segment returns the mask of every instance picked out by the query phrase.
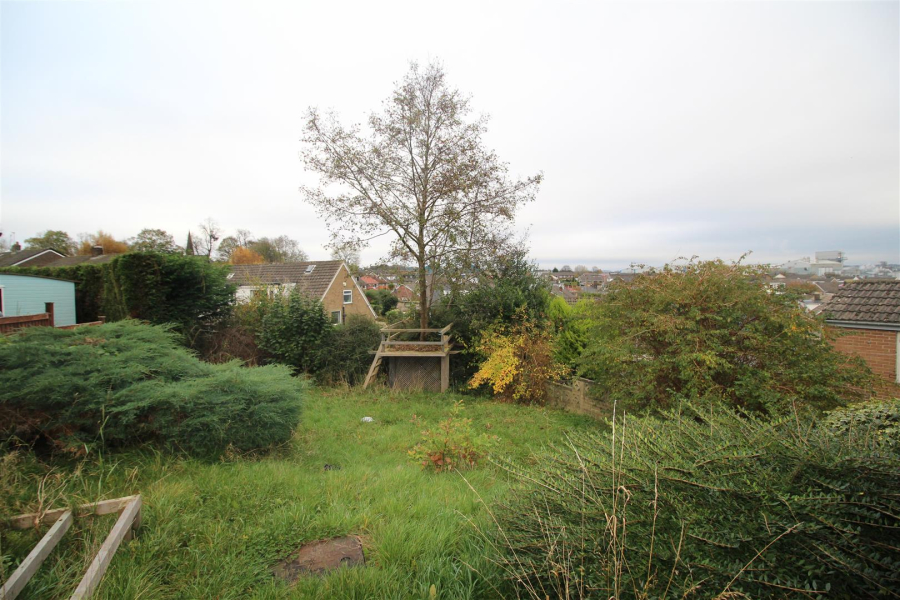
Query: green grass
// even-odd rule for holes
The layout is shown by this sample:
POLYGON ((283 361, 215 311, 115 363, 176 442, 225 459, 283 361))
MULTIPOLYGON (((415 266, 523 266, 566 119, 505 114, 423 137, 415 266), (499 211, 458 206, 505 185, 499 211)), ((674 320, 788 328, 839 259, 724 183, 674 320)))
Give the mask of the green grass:
MULTIPOLYGON (((458 395, 391 394, 386 391, 313 390, 304 407, 302 423, 291 444, 263 457, 234 457, 218 463, 206 463, 145 450, 47 465, 21 453, 0 461, 0 510, 7 515, 38 509, 38 498, 53 507, 141 493, 145 504, 143 526, 135 540, 120 547, 96 597, 118 599, 135 598, 429 598, 432 584, 438 598, 496 598, 497 576, 475 527, 492 528, 484 503, 500 500, 511 490, 505 474, 488 464, 460 473, 429 473, 408 458, 407 451, 421 439, 421 431, 446 418, 458 395), (323 577, 308 577, 292 588, 272 577, 270 567, 305 542, 348 534, 362 537, 368 566, 340 570, 323 577), (340 470, 324 471, 324 464, 340 465, 340 470), (373 416, 375 423, 360 423, 363 416, 373 416)), ((527 458, 544 443, 560 439, 564 431, 600 426, 589 419, 557 411, 501 404, 486 400, 466 399, 465 415, 473 420, 473 430, 499 436, 495 453, 527 458)), ((110 516, 78 520, 19 598, 68 598, 115 518, 110 516)), ((0 531, 0 558, 3 572, 9 574, 40 537, 40 533, 0 531)))

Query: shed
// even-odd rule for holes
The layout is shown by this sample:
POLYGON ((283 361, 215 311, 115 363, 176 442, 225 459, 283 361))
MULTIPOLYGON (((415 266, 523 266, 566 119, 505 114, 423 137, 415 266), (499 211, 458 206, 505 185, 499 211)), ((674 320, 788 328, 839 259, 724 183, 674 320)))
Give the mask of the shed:
POLYGON ((0 273, 0 316, 7 317, 35 315, 45 313, 47 303, 53 303, 54 326, 67 326, 76 324, 75 301, 75 282, 45 277, 26 275, 15 275, 0 273))

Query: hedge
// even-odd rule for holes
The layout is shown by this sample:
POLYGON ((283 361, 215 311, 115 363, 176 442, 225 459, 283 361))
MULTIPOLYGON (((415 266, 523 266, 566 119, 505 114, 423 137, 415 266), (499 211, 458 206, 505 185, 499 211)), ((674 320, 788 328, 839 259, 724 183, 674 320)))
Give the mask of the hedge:
POLYGON ((130 318, 144 320, 154 324, 173 323, 176 329, 192 342, 198 333, 229 314, 234 302, 234 286, 227 281, 228 267, 211 263, 204 257, 138 252, 124 254, 102 264, 58 267, 10 267, 0 269, 3 273, 51 277, 73 281, 76 285, 76 318, 79 323, 97 321, 103 315, 109 322, 130 318))

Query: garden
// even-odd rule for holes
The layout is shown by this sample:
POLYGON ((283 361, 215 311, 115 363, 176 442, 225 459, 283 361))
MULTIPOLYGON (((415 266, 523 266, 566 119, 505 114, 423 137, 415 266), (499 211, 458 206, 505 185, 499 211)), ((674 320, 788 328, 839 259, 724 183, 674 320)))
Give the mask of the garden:
MULTIPOLYGON (((103 304, 120 307, 115 322, 70 330, 34 328, 0 339, 0 519, 141 493, 144 511, 138 534, 119 548, 96 594, 103 598, 594 598, 895 597, 900 586, 900 407, 897 400, 871 400, 871 375, 861 363, 837 354, 825 340, 821 320, 804 312, 792 297, 767 292, 755 268, 712 262, 663 269, 614 288, 601 302, 570 306, 553 299, 523 256, 499 257, 479 283, 435 306, 428 322, 436 327, 456 322, 455 392, 434 394, 358 388, 378 326, 366 321, 331 326, 320 304, 296 294, 261 296, 237 308, 228 301, 226 278, 210 264, 139 255, 87 279, 103 304), (283 579, 277 566, 310 542, 349 536, 361 544, 365 563, 283 579), (611 410, 600 421, 545 406, 545 384, 574 374, 594 379, 611 410), (200 276, 209 292, 183 304, 174 322, 142 300, 141 286, 154 289, 160 304, 176 301, 178 285, 193 285, 200 276)), ((116 519, 79 518, 20 594, 20 598, 68 598, 116 519)), ((47 530, 37 525, 19 531, 0 526, 0 579, 6 580, 47 530)))

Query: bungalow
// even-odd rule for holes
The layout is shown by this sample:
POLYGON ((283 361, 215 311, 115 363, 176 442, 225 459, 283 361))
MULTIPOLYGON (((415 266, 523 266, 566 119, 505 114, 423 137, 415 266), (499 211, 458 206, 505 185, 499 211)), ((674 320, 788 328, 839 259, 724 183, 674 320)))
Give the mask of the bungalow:
POLYGON ((362 290, 356 282, 343 262, 339 261, 311 261, 292 263, 245 265, 232 265, 228 279, 237 285, 236 298, 238 302, 248 302, 254 293, 275 292, 279 290, 283 293, 296 289, 308 297, 321 301, 335 324, 343 323, 350 314, 357 314, 374 320, 376 315, 362 290))
POLYGON ((45 266, 61 258, 65 257, 65 254, 51 248, 32 248, 30 249, 6 252, 0 253, 0 267, 34 267, 45 266))
POLYGON ((842 352, 862 357, 874 372, 890 383, 900 383, 900 280, 862 280, 847 282, 817 310, 825 316, 826 324, 847 334, 834 339, 835 348, 842 352))

